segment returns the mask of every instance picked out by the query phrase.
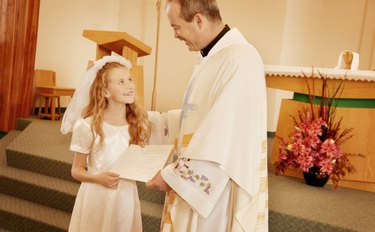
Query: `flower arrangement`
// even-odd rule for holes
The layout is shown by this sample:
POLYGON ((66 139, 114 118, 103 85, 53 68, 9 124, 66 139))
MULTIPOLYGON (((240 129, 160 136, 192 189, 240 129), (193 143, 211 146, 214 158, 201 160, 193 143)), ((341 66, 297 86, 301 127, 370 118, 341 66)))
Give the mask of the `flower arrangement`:
MULTIPOLYGON (((348 158, 349 154, 345 153, 340 149, 340 145, 342 144, 353 136, 352 132, 353 128, 340 129, 342 117, 335 122, 335 115, 336 105, 334 101, 336 96, 342 92, 342 88, 341 83, 337 88, 333 90, 333 94, 329 97, 329 92, 327 86, 327 78, 319 73, 322 80, 322 95, 320 101, 320 106, 314 107, 315 97, 310 88, 307 75, 304 75, 307 84, 309 95, 309 106, 298 111, 298 117, 292 117, 295 127, 289 137, 285 139, 279 137, 280 141, 278 156, 278 160, 275 164, 275 170, 276 174, 284 173, 287 167, 297 168, 306 173, 311 169, 319 170, 320 175, 326 175, 330 176, 335 188, 338 187, 338 183, 341 178, 345 176, 346 172, 350 173, 355 171, 354 167, 350 162, 348 158)), ((314 90, 314 80, 312 77, 312 81, 314 90)))

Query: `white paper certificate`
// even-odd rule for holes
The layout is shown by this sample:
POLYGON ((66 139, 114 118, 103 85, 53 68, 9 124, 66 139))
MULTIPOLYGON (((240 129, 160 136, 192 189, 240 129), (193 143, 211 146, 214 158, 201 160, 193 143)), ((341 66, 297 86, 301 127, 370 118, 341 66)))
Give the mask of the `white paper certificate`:
POLYGON ((124 154, 117 160, 115 164, 111 170, 119 174, 121 178, 134 180, 139 181, 146 182, 152 178, 156 173, 164 167, 173 149, 173 145, 147 145, 143 147, 136 145, 131 144, 128 148, 124 154))

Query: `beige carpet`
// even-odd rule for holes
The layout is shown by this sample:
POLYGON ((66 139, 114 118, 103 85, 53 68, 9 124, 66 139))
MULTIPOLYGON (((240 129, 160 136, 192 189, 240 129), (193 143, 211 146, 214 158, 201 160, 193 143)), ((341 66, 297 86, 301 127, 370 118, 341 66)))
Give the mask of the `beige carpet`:
MULTIPOLYGON (((269 204, 270 210, 277 213, 303 219, 299 221, 310 221, 334 227, 338 227, 338 231, 347 230, 368 232, 375 231, 375 193, 367 192, 344 188, 338 189, 334 189, 329 185, 322 188, 306 185, 303 180, 290 177, 280 176, 276 176, 273 174, 269 174, 269 188, 270 186, 269 204)), ((272 227, 273 231, 278 231, 277 228, 272 227)), ((331 228, 333 232, 336 228, 331 228)), ((306 225, 310 224, 305 222, 306 225)))

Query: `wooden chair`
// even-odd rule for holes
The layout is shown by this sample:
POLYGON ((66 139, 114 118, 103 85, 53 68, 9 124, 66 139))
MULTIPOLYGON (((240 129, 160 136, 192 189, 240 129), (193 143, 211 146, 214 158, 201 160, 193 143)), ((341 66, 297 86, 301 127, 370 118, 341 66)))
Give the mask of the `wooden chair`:
POLYGON ((38 69, 34 71, 35 95, 35 99, 39 98, 38 118, 50 118, 51 120, 60 119, 62 118, 60 103, 60 96, 72 96, 75 90, 71 88, 62 88, 56 87, 56 73, 51 70, 42 70, 38 69), (44 112, 42 112, 42 107, 44 101, 44 112), (56 111, 56 105, 57 107, 57 114, 56 111))

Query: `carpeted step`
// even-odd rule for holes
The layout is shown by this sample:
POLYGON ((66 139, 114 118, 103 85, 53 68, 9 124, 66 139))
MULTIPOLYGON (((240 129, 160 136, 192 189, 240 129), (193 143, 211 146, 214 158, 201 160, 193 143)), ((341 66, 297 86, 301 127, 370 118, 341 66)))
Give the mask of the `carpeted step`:
POLYGON ((138 192, 141 203, 142 220, 143 226, 143 231, 148 232, 156 232, 160 231, 160 225, 165 197, 165 193, 155 190, 150 190, 145 187, 145 183, 141 182, 137 182, 138 192))
MULTIPOLYGON (((28 171, 3 165, 0 169, 0 193, 9 195, 20 199, 29 201, 67 212, 71 212, 73 207, 76 193, 79 187, 79 183, 73 182, 51 177, 28 171)), ((153 190, 149 190, 145 188, 144 183, 137 183, 141 202, 143 227, 145 231, 159 231, 160 224, 164 198, 164 193, 153 190)), ((15 214, 11 211, 1 209, 0 212, 1 217, 8 220, 5 222, 0 222, 0 227, 12 228, 12 231, 25 231, 23 226, 19 227, 17 223, 25 224, 25 227, 38 228, 38 231, 59 231, 54 228, 47 227, 39 222, 28 219, 15 214)), ((5 157, 5 147, 22 132, 18 131, 12 131, 0 140, 0 158, 5 157)), ((0 198, 1 205, 2 201, 6 198, 0 198)), ((32 165, 39 165, 37 162, 32 165)))
MULTIPOLYGON (((79 183, 68 181, 39 174, 11 167, 4 167, 0 169, 0 192, 6 194, 16 197, 52 207, 69 212, 71 212, 74 203, 75 197, 79 187, 79 183)), ((163 205, 165 196, 165 193, 155 190, 146 189, 144 182, 137 182, 138 192, 140 200, 148 201, 154 203, 163 205)))
POLYGON ((38 156, 34 156, 28 153, 24 153, 10 149, 6 149, 6 158, 8 166, 17 168, 40 174, 54 177, 73 182, 75 181, 71 176, 70 172, 71 164, 61 162, 38 156), (39 165, 32 165, 37 164, 39 165))
MULTIPOLYGON (((74 181, 70 173, 73 154, 69 149, 69 147, 71 136, 67 135, 62 135, 59 130, 60 126, 60 122, 52 121, 40 120, 34 119, 27 128, 6 147, 6 154, 8 165, 9 166, 52 177, 56 177, 65 180, 74 181)), ((146 200, 157 203, 163 204, 164 200, 164 194, 158 191, 145 189, 144 183, 137 183, 140 199, 146 200)))
POLYGON ((60 132, 60 121, 39 120, 35 119, 24 129, 22 133, 9 144, 6 149, 7 164, 9 166, 53 177, 61 178, 65 180, 74 181, 70 174, 72 159, 73 161, 73 153, 69 149, 71 135, 62 135, 60 132))
POLYGON ((10 195, 21 199, 30 201, 50 207, 65 211, 69 213, 72 211, 76 194, 80 184, 39 174, 15 168, 7 167, 0 168, 0 192, 4 194, 10 195))
POLYGON ((22 130, 21 131, 25 129, 28 125, 29 126, 32 121, 36 119, 37 118, 17 118, 16 123, 16 128, 14 129, 18 130, 22 130))
MULTIPOLYGON (((75 196, 79 187, 79 183, 73 180, 70 173, 73 153, 69 151, 69 147, 71 135, 64 136, 59 131, 60 123, 55 121, 37 120, 39 119, 26 120, 20 119, 20 128, 24 131, 12 131, 0 140, 0 161, 3 160, 0 172, 0 203, 9 199, 14 202, 14 206, 24 211, 32 206, 44 207, 50 210, 67 213, 67 219, 61 231, 68 227, 69 221, 70 213, 74 205, 75 196)), ((142 218, 144 230, 148 232, 159 231, 164 199, 164 193, 154 190, 150 190, 146 189, 144 183, 137 182, 142 211, 142 218)), ((59 227, 48 225, 49 223, 31 216, 24 216, 19 213, 14 211, 10 205, 6 204, 0 210, 0 226, 13 231, 59 231, 59 227)))
POLYGON ((12 231, 35 231, 42 232, 67 231, 70 219, 70 214, 66 212, 54 209, 34 203, 9 196, 8 195, 0 194, 0 227, 12 231))
MULTIPOLYGON (((70 213, 74 205, 75 195, 79 185, 72 182, 49 177, 13 168, 7 168, 5 167, 0 170, 0 192, 25 200, 61 210, 70 213)), ((142 219, 145 230, 143 231, 158 231, 160 226, 163 204, 160 204, 141 199, 142 219)))
POLYGON ((137 182, 137 185, 139 197, 140 199, 148 201, 159 204, 164 204, 165 195, 164 192, 159 192, 161 191, 147 189, 145 186, 145 183, 141 182, 137 182))
MULTIPOLYGON (((75 197, 79 187, 79 184, 63 180, 21 170, 15 168, 3 167, 0 171, 0 193, 6 194, 15 197, 50 207, 65 211, 69 213, 72 211, 74 205, 75 197)), ((157 191, 145 190, 148 191, 140 195, 143 221, 147 227, 154 226, 156 225, 154 224, 160 222, 162 207, 163 209, 164 194, 157 191)), ((142 189, 145 188, 142 182, 139 189, 143 192, 142 189)))
POLYGON ((163 206, 164 205, 155 203, 148 201, 140 200, 142 216, 143 231, 146 232, 159 232, 160 230, 160 225, 163 208, 163 206))
POLYGON ((0 139, 0 167, 6 166, 7 165, 6 160, 5 152, 6 148, 15 138, 21 134, 21 131, 15 130, 8 132, 4 137, 0 139))

